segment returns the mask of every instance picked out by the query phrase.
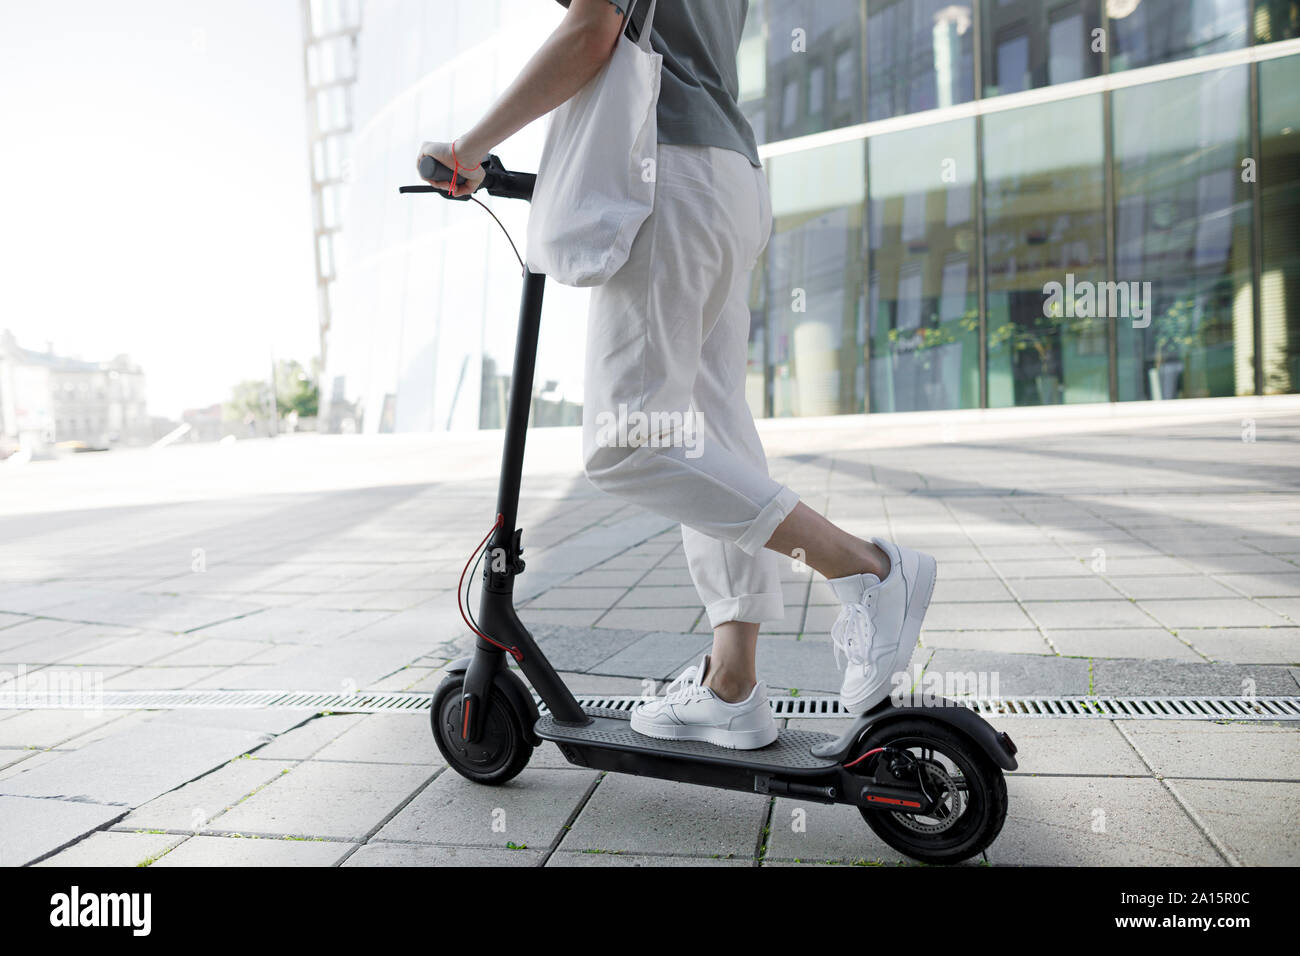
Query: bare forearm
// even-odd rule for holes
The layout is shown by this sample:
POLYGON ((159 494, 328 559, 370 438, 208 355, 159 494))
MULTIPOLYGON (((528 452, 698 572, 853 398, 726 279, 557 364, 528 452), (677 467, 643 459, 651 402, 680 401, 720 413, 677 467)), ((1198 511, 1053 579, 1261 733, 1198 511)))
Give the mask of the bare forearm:
POLYGON ((564 103, 591 80, 607 62, 613 47, 603 49, 604 44, 589 32, 563 22, 527 63, 508 89, 471 129, 455 141, 458 155, 467 163, 474 162, 485 156, 498 144, 520 129, 564 103))

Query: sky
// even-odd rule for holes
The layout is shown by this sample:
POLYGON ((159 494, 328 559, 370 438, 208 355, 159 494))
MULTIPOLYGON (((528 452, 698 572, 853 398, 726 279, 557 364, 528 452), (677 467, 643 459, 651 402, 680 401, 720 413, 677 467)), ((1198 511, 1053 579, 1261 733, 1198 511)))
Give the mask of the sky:
POLYGON ((10 328, 21 346, 98 361, 126 352, 144 370, 150 413, 176 418, 182 410, 226 400, 237 380, 268 376, 272 355, 309 364, 318 346, 299 0, 62 0, 58 3, 0 1, 0 329, 10 328))

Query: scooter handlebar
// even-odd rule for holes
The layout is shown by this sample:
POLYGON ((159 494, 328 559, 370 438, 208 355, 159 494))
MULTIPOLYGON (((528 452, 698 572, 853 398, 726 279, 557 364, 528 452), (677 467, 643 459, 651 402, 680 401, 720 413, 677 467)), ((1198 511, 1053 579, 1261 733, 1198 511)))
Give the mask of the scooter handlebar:
MULTIPOLYGON (((431 155, 421 155, 418 164, 418 172, 422 179, 429 180, 446 181, 450 179, 451 169, 431 155)), ((466 181, 465 176, 458 176, 456 186, 463 185, 466 181)))
MULTIPOLYGON (((508 171, 495 154, 490 154, 483 162, 485 177, 479 190, 498 197, 531 200, 536 178, 535 174, 508 171)), ((419 158, 418 169, 420 176, 427 180, 450 181, 451 169, 433 157, 426 155, 419 158)), ((471 194, 452 197, 444 190, 427 185, 399 187, 399 193, 437 193, 444 198, 462 201, 469 199, 471 194)), ((459 176, 457 182, 458 187, 466 181, 465 177, 459 176)))

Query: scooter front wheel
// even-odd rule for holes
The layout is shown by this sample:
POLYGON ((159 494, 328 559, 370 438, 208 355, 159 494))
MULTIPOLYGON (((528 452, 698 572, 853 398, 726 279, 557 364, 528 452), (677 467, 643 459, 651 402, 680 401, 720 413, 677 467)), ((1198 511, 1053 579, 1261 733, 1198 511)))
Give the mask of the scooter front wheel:
POLYGON ((880 760, 891 760, 935 801, 929 813, 902 813, 894 810, 859 808, 866 823, 887 845, 917 860, 935 864, 955 864, 983 852, 999 836, 1008 808, 1007 788, 1001 769, 974 743, 943 724, 922 719, 912 719, 890 723, 866 733, 857 751, 860 756, 881 749, 856 769, 870 776, 880 760))
POLYGON ((432 700, 431 713, 432 729, 438 749, 451 767, 469 780, 486 785, 500 785, 515 777, 529 762, 534 749, 524 736, 522 716, 517 713, 504 694, 494 687, 482 719, 482 733, 477 741, 469 742, 462 739, 464 720, 462 705, 463 673, 447 677, 438 688, 432 700))

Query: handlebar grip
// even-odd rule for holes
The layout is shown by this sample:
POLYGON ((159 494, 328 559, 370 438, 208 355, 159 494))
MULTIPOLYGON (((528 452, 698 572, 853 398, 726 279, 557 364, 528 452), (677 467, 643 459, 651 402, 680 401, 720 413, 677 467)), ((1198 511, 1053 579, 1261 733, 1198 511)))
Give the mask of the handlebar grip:
MULTIPOLYGON (((418 162, 418 171, 420 176, 427 181, 434 181, 442 182, 450 180, 451 169, 431 155, 422 155, 418 162)), ((463 175, 457 177, 456 186, 465 185, 466 179, 463 175)))

